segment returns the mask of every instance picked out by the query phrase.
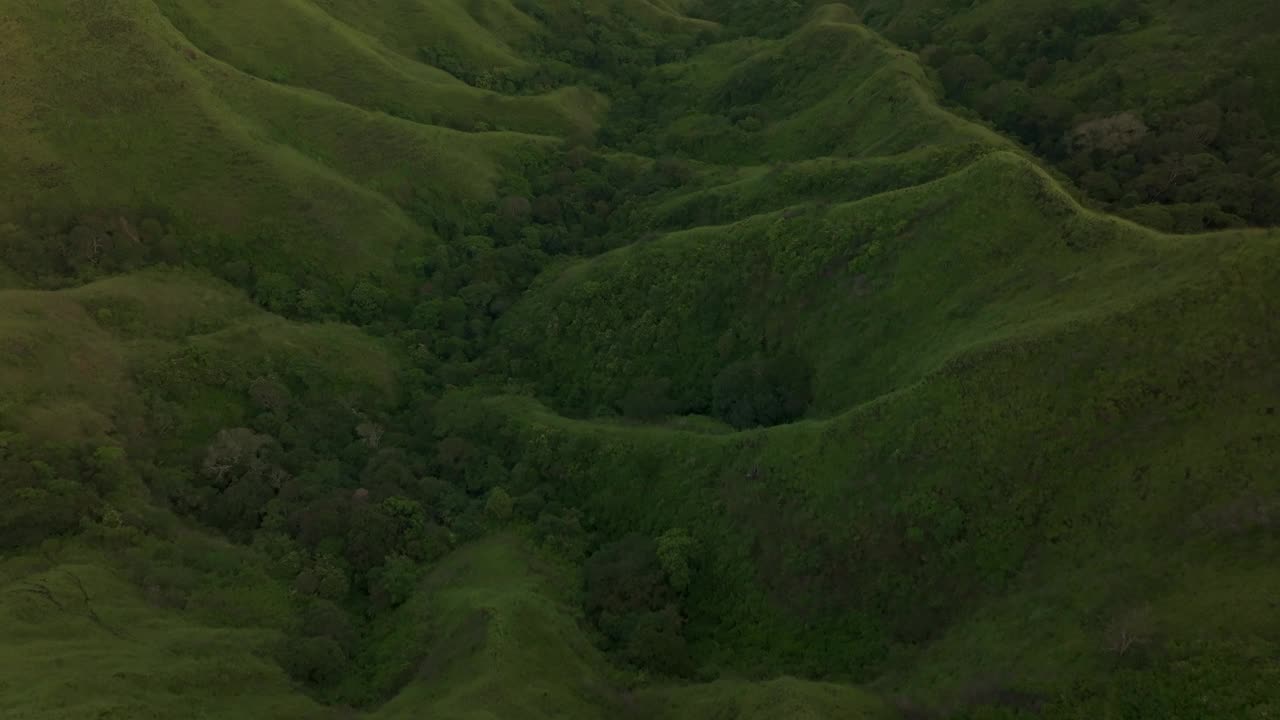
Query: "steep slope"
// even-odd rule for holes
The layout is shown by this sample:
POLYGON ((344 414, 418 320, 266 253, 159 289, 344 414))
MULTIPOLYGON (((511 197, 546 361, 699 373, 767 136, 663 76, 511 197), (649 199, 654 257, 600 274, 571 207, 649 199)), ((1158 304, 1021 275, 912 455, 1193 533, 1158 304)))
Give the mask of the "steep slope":
MULTIPOLYGON (((325 12, 317 3, 304 0, 279 6, 266 6, 256 3, 167 2, 163 5, 176 27, 207 53, 255 76, 318 90, 347 103, 425 122, 472 128, 478 124, 504 129, 544 133, 558 133, 575 122, 590 125, 593 99, 587 92, 562 91, 545 96, 513 98, 472 88, 441 70, 395 51, 325 12)), ((495 38, 482 34, 462 51, 475 62, 502 67, 512 60, 495 38)), ((436 16, 450 17, 459 22, 460 9, 443 4, 418 21, 424 26, 438 25, 436 16)), ((395 20, 368 7, 359 9, 361 16, 395 20)), ((428 47, 439 47, 428 39, 428 47)))
MULTIPOLYGON (((1263 595, 1276 583, 1266 557, 1280 441, 1271 398, 1276 396, 1275 234, 1259 232, 1176 239, 1084 211, 1047 173, 997 142, 940 178, 844 204, 797 204, 784 212, 712 211, 714 225, 677 232, 579 264, 551 276, 503 320, 511 367, 557 406, 579 416, 624 411, 635 394, 665 394, 666 411, 710 413, 736 364, 755 356, 796 358, 809 371, 810 421, 734 437, 563 420, 513 400, 489 405, 513 420, 513 456, 526 460, 614 534, 692 527, 708 554, 689 600, 691 634, 718 662, 870 675, 945 707, 993 681, 997 694, 1069 714, 1122 701, 1151 714, 1173 706, 1230 714, 1225 708, 1267 707, 1275 664, 1256 660, 1276 643, 1276 628, 1259 605, 1223 624, 1212 608, 1249 586, 1263 595), (1116 637, 1128 632, 1150 644, 1133 667, 1116 637), (1217 590, 1200 586, 1229 556, 1235 580, 1217 590), (1077 678, 1083 689, 1063 696, 1062 674, 1077 678), (1217 636, 1187 629, 1219 626, 1217 636), (1257 544, 1241 558, 1235 544, 1257 544)), ((810 164, 754 178, 760 197, 787 197, 788 185, 810 164)), ((899 122, 917 145, 950 143, 950 131, 899 122)), ((768 126, 755 132, 757 151, 776 137, 768 126)), ((813 128, 814 151, 839 150, 813 128)), ((791 392, 740 384, 729 393, 791 392)), ((820 13, 796 37, 831 22, 820 13)), ((873 60, 851 79, 876 77, 873 60)), ((739 101, 769 107, 768 95, 739 101)), ((773 127, 788 127, 789 116, 772 116, 773 127)))
POLYGON ((4 677, 0 708, 7 717, 41 720, 96 717, 189 717, 195 707, 203 718, 322 718, 339 716, 294 692, 283 672, 268 656, 275 637, 269 628, 242 629, 202 625, 187 615, 155 608, 128 579, 109 572, 101 556, 70 551, 49 562, 7 560, 0 576, 0 625, 4 649, 0 656, 4 677))
MULTIPOLYGON (((317 293, 317 315, 335 310, 358 278, 373 274, 401 293, 409 292, 403 262, 437 239, 433 229, 469 203, 492 201, 499 171, 545 139, 506 133, 471 134, 392 118, 381 98, 404 97, 467 119, 528 129, 562 132, 590 124, 596 100, 570 89, 556 98, 505 98, 468 87, 440 71, 403 58, 382 62, 364 41, 350 45, 348 61, 329 48, 320 57, 346 62, 356 75, 345 75, 288 53, 319 45, 273 34, 288 43, 254 50, 262 63, 293 63, 306 90, 258 80, 206 54, 149 3, 120 0, 108 3, 18 3, 6 17, 4 130, 7 140, 0 167, 5 177, 3 212, 6 264, 33 279, 133 266, 142 259, 195 262, 220 273, 228 261, 249 262, 259 273, 280 272, 317 293), (350 86, 370 89, 363 96, 335 85, 347 76, 350 86), (362 73, 358 53, 375 67, 362 73), (105 214, 109 228, 94 227, 105 214)), ((272 32, 273 20, 301 33, 311 17, 301 3, 252 13, 218 12, 214 19, 239 19, 246 49, 250 32, 272 32)), ((245 271, 226 271, 234 279, 245 271)))

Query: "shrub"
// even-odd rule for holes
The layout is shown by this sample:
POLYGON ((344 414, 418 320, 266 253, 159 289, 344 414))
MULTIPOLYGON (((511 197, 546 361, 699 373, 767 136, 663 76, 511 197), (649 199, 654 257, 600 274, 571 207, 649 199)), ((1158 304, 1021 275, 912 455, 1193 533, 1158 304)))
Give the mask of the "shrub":
POLYGON ((504 523, 511 519, 514 511, 514 501, 504 488, 499 486, 492 489, 489 494, 486 503, 486 513, 490 518, 499 523, 504 523))
POLYGON ((736 428, 745 428, 782 424, 803 415, 811 399, 810 372, 802 361, 792 356, 767 360, 758 357, 731 363, 715 379, 712 393, 713 413, 736 428))
POLYGON ((299 681, 316 685, 328 685, 340 680, 345 671, 348 663, 348 657, 337 641, 329 637, 313 637, 289 642, 283 652, 281 664, 291 677, 299 681))

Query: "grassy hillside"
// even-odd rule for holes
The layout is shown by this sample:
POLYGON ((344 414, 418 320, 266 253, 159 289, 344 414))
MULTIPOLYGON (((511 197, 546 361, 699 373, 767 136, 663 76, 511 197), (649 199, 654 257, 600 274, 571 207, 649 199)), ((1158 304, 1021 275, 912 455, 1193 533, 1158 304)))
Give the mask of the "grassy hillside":
MULTIPOLYGON (((1211 601, 1196 616, 1184 598, 1212 593, 1199 584, 1235 542, 1268 544, 1268 522, 1224 518, 1271 502, 1279 444, 1267 397, 1273 396, 1276 325, 1269 306, 1275 236, 1262 232, 1177 239, 1085 211, 1044 171, 996 141, 985 151, 922 153, 857 164, 888 191, 863 198, 842 175, 822 177, 833 161, 790 164, 668 201, 654 219, 660 228, 686 220, 710 223, 616 251, 552 275, 502 321, 513 374, 528 378, 551 404, 578 417, 632 412, 634 396, 660 396, 658 413, 714 413, 732 369, 754 358, 791 358, 807 374, 802 392, 770 377, 730 389, 758 407, 782 395, 804 395, 809 421, 735 437, 564 421, 519 403, 492 406, 513 419, 513 457, 532 464, 613 534, 690 527, 704 550, 704 580, 690 587, 689 638, 719 662, 874 677, 925 707, 956 709, 984 699, 1069 715, 1122 703, 1158 714, 1161 708, 1269 707, 1272 665, 1255 659, 1276 641, 1266 614, 1241 613, 1220 636, 1179 631, 1214 621, 1211 601), (1107 648, 1129 617, 1142 617, 1143 658, 1107 648), (923 157, 940 169, 907 173, 905 183, 870 168, 916 168, 923 157), (1059 682, 1066 672, 1086 689, 1068 692, 1059 682), (1163 555, 1176 536, 1176 559, 1163 555)), ((743 146, 712 157, 757 159, 774 129, 809 111, 790 97, 743 146)), ((1262 555, 1250 553, 1234 589, 1265 588, 1274 582, 1262 555)), ((725 116, 744 105, 769 107, 769 96, 727 97, 706 85, 689 98, 720 97, 725 116)), ((948 145, 950 130, 897 123, 918 145, 948 145)), ((877 64, 897 62, 883 55, 848 81, 876 98, 877 64)), ((814 153, 834 150, 809 123, 814 153)), ((821 12, 793 38, 831 24, 821 12)), ((842 41, 856 48, 864 36, 849 31, 842 41)))
MULTIPOLYGON (((891 155, 913 149, 925 138, 931 143, 1002 142, 992 133, 940 111, 934 100, 934 91, 917 60, 866 29, 847 6, 829 5, 820 8, 792 34, 776 40, 746 38, 717 45, 683 62, 662 66, 654 78, 639 87, 639 103, 657 110, 649 128, 635 128, 629 118, 619 118, 619 139, 643 150, 673 153, 704 160, 733 163, 799 160, 821 155, 862 158, 891 155)), ((622 112, 645 116, 626 105, 622 112)))
MULTIPOLYGON (((217 579, 198 591, 200 608, 181 613, 157 608, 154 598, 128 581, 107 556, 72 545, 49 547, 43 557, 6 561, 0 598, 6 651, 0 657, 5 676, 3 707, 8 717, 30 719, 117 716, 162 718, 188 716, 194 706, 202 717, 349 718, 342 710, 323 707, 295 690, 273 659, 288 621, 286 592, 247 552, 201 537, 170 538, 193 558, 203 553, 204 571, 217 579), (234 626, 219 604, 241 602, 234 626)), ((368 716, 375 718, 419 717, 424 707, 443 718, 645 717, 678 719, 719 713, 754 720, 785 714, 789 717, 885 718, 886 709, 869 695, 850 688, 784 679, 758 684, 725 680, 709 685, 660 686, 633 693, 619 685, 600 654, 574 622, 574 612, 556 588, 572 570, 529 549, 521 539, 506 534, 459 550, 431 572, 414 598, 387 619, 371 649, 388 669, 406 676, 406 690, 368 716)))
POLYGON ((335 715, 293 691, 282 671, 263 651, 275 640, 271 629, 215 627, 148 604, 136 586, 108 570, 101 557, 68 549, 47 560, 6 560, 0 604, 5 650, 0 656, 5 678, 0 706, 7 717, 35 720, 96 717, 189 717, 195 707, 200 717, 322 718, 335 715))
MULTIPOLYGON (((337 21, 316 3, 307 1, 267 7, 256 3, 160 3, 175 27, 206 53, 254 76, 280 83, 314 89, 350 104, 394 114, 429 124, 437 123, 476 129, 485 124, 493 128, 557 134, 575 122, 590 125, 593 100, 589 93, 565 90, 541 97, 513 98, 472 88, 442 70, 395 51, 349 25, 337 21)), ((475 36, 456 29, 453 34, 470 38, 461 56, 489 67, 517 66, 496 37, 475 36)), ((443 29, 466 14, 447 3, 417 20, 417 27, 435 26, 434 15, 452 18, 441 23, 443 29)), ((365 7, 355 11, 364 17, 395 19, 365 7)), ((423 38, 425 47, 440 47, 433 38, 423 38)))
POLYGON ((355 329, 340 325, 295 325, 264 312, 226 284, 195 272, 148 271, 118 276, 63 291, 2 290, 5 346, 2 392, 5 425, 37 441, 81 442, 126 439, 145 445, 157 440, 144 434, 155 427, 157 405, 177 402, 185 418, 174 418, 164 433, 190 433, 181 440, 201 439, 244 414, 235 384, 292 365, 338 393, 353 387, 387 399, 394 392, 395 364, 388 350, 355 329), (217 369, 203 374, 200 364, 217 369))
POLYGON ((13 2, 0 24, 0 450, 0 712, 7 717, 533 718, 1265 718, 1280 712, 1275 518, 1280 509, 1279 236, 1265 225, 1273 185, 1270 9, 1238 0, 1231 18, 1178 2, 950 5, 929 0, 836 4, 702 0, 380 0, 13 2))
POLYGON ((410 292, 405 263, 439 240, 438 230, 470 203, 493 202, 498 175, 546 139, 512 133, 463 133, 441 125, 565 133, 591 124, 600 104, 590 93, 569 89, 545 97, 505 98, 471 88, 438 70, 387 51, 331 20, 321 24, 339 37, 316 56, 292 57, 291 52, 323 47, 315 9, 307 2, 244 13, 223 4, 208 20, 240 23, 224 31, 241 33, 243 51, 258 59, 219 55, 215 41, 191 30, 150 3, 122 0, 99 5, 18 3, 6 18, 4 128, 7 150, 0 161, 4 176, 5 257, 10 268, 41 282, 132 267, 148 261, 194 262, 250 287, 270 272, 315 291, 310 315, 334 314, 359 278, 372 275, 403 296, 410 292), (293 81, 252 74, 254 62, 288 65, 299 77, 293 81), (283 45, 260 47, 248 40, 254 31, 269 34, 283 45), (398 112, 392 98, 412 99, 424 109, 398 112), (34 48, 60 58, 52 63, 34 48), (334 47, 348 47, 346 59, 334 47))

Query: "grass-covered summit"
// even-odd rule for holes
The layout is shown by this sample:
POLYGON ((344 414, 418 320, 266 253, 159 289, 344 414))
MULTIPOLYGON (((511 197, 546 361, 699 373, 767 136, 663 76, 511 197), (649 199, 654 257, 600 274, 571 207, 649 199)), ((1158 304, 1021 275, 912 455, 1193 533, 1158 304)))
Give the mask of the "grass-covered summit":
POLYGON ((1270 133, 1277 95, 1260 69, 1277 45, 1266 3, 1238 0, 1234 22, 1173 1, 984 4, 679 0, 294 0, 276 3, 196 0, 12 1, 0 11, 0 556, 0 715, 24 718, 922 718, 1267 717, 1280 711, 1275 516, 1280 510, 1280 238, 1265 226, 1277 186, 1270 133))

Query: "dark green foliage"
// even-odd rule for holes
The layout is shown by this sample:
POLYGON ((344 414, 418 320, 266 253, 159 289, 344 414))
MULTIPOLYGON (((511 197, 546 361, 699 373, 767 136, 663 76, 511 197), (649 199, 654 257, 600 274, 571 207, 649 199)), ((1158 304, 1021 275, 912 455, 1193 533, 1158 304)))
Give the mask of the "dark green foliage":
POLYGON ((303 637, 325 637, 333 639, 342 650, 344 654, 349 656, 355 648, 358 638, 358 632, 348 612, 333 602, 321 599, 309 602, 302 611, 300 632, 303 637))
MULTIPOLYGON (((987 12, 960 14, 940 0, 920 0, 895 4, 865 1, 867 20, 899 42, 920 50, 937 72, 949 99, 970 107, 1069 174, 1095 201, 1163 231, 1187 232, 1277 223, 1280 194, 1273 166, 1242 160, 1246 157, 1270 157, 1278 151, 1275 116, 1265 120, 1266 99, 1252 76, 1250 53, 1242 48, 1276 29, 1245 26, 1218 29, 1225 35, 1237 33, 1241 46, 1207 61, 1191 41, 1194 27, 1211 22, 1200 9, 1163 2, 1109 2, 993 4, 987 12), (1080 140, 1114 118, 1131 118, 1144 129, 1126 141, 1097 144, 1080 140), (1200 74, 1171 69, 1168 78, 1134 72, 1136 66, 1158 64, 1194 67, 1221 77, 1215 82, 1204 82, 1200 74), (1140 208, 1156 204, 1168 207, 1169 216, 1140 208)), ((1276 22, 1272 14, 1263 23, 1276 22)))
POLYGON ((598 620, 607 616, 619 616, 639 611, 663 607, 674 598, 657 555, 657 545, 653 540, 636 534, 631 534, 617 541, 604 545, 589 558, 584 567, 585 598, 584 602, 588 615, 598 620))
POLYGON ((588 616, 603 633, 606 648, 628 663, 665 674, 682 675, 691 671, 691 658, 682 633, 683 620, 679 608, 680 597, 658 555, 659 544, 651 539, 632 534, 603 546, 589 557, 584 566, 584 605, 588 616))
POLYGON ((38 543, 45 539, 79 530, 82 522, 102 512, 103 496, 109 494, 130 472, 121 450, 115 447, 39 447, 21 434, 0 431, 0 547, 15 548, 38 543))
POLYGON ((545 546, 574 560, 582 560, 585 553, 585 548, 588 538, 587 533, 582 524, 581 514, 578 510, 559 508, 543 509, 538 513, 535 525, 535 537, 545 546))
POLYGON ((693 661, 682 632, 683 620, 676 605, 668 604, 658 610, 638 611, 619 618, 610 618, 610 623, 606 632, 611 638, 619 634, 621 638, 618 653, 621 658, 635 666, 674 676, 687 676, 693 668, 693 661))
POLYGON ((712 392, 712 409, 715 415, 737 428, 747 428, 780 424, 800 417, 808 406, 811 398, 809 374, 803 360, 795 357, 765 359, 756 357, 731 363, 716 376, 712 392))
POLYGON ((370 573, 370 597, 375 607, 382 608, 399 606, 409 599, 417 588, 421 574, 421 570, 414 559, 404 555, 394 554, 385 557, 383 564, 370 573))
POLYGON ((207 449, 199 471, 204 484, 196 489, 200 496, 200 512, 207 522, 226 531, 244 533, 257 528, 268 500, 272 497, 286 474, 278 464, 279 448, 269 436, 257 434, 245 427, 221 431, 207 449))
POLYGON ((351 315, 354 321, 360 324, 369 324, 382 318, 389 300, 388 293, 374 282, 361 280, 352 290, 349 301, 351 315))
POLYGON ((300 681, 316 685, 328 685, 338 680, 346 670, 348 659, 338 642, 328 637, 310 637, 291 641, 282 654, 281 663, 292 677, 300 681))
POLYGON ((696 543, 684 528, 675 528, 661 535, 657 540, 656 554, 670 584, 675 591, 682 592, 687 590, 693 575, 693 557, 697 549, 696 543))
POLYGON ((637 380, 620 400, 618 406, 619 411, 624 415, 642 420, 655 420, 672 413, 678 408, 675 402, 670 396, 671 381, 666 378, 643 377, 637 380))
POLYGON ((486 514, 500 525, 505 523, 512 518, 514 511, 514 501, 504 488, 499 486, 494 488, 489 492, 485 506, 486 514))
POLYGON ((182 260, 167 213, 120 208, 103 209, 85 208, 54 214, 34 214, 26 218, 25 228, 0 233, 0 253, 7 266, 41 284, 61 285, 69 278, 84 281, 157 263, 180 264, 182 260))

